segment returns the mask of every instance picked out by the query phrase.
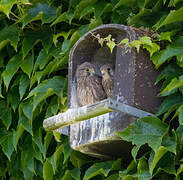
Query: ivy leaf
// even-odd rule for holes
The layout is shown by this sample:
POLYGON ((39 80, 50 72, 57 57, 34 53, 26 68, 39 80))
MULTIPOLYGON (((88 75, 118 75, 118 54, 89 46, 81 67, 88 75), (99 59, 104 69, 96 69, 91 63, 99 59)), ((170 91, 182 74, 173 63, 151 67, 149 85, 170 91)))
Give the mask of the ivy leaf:
POLYGON ((150 171, 151 175, 152 175, 155 168, 160 159, 166 154, 168 150, 162 146, 160 146, 158 150, 153 159, 152 163, 150 165, 150 171))
POLYGON ((44 3, 45 4, 37 3, 36 6, 30 9, 29 10, 26 15, 22 21, 23 21, 23 28, 29 23, 36 20, 41 20, 42 22, 42 24, 47 23, 49 23, 53 21, 56 17, 56 8, 48 6, 48 4, 44 3))
MULTIPOLYGON (((96 19, 91 19, 90 23, 88 27, 88 31, 97 27, 103 24, 102 19, 100 18, 96 19)), ((85 27, 84 28, 85 30, 85 27)), ((83 34, 82 33, 82 35, 83 35, 83 34)))
POLYGON ((149 168, 145 158, 143 157, 141 158, 140 159, 138 163, 137 170, 137 171, 139 175, 139 180, 142 180, 151 179, 151 174, 149 172, 149 168))
POLYGON ((152 46, 152 42, 150 37, 146 36, 142 36, 144 37, 140 37, 139 40, 143 45, 145 45, 152 46))
POLYGON ((19 54, 17 55, 16 55, 11 58, 6 66, 6 68, 3 72, 2 74, 3 80, 5 84, 7 89, 8 89, 9 85, 10 82, 12 78, 19 68, 22 62, 22 58, 19 54))
POLYGON ((52 26, 58 23, 63 22, 67 22, 68 20, 67 19, 67 15, 65 11, 64 13, 63 13, 58 17, 56 19, 51 25, 52 26))
POLYGON ((53 78, 45 80, 30 92, 26 99, 32 96, 36 95, 40 93, 44 93, 44 94, 49 90, 47 89, 51 89, 59 96, 61 96, 61 92, 63 88, 64 82, 64 78, 59 76, 54 76, 53 78))
POLYGON ((176 56, 177 60, 177 64, 181 67, 183 67, 183 53, 180 54, 176 56))
POLYGON ((136 157, 138 152, 140 148, 140 146, 134 146, 132 150, 131 149, 131 153, 133 157, 134 161, 136 161, 136 157))
POLYGON ((30 79, 32 71, 33 70, 34 60, 33 56, 29 55, 31 56, 27 56, 23 61, 21 65, 22 66, 20 66, 24 73, 26 73, 29 77, 30 79))
POLYGON ((14 136, 15 140, 14 147, 17 152, 17 145, 19 141, 19 140, 22 135, 24 131, 24 128, 22 124, 19 124, 17 128, 17 130, 14 135, 15 137, 14 136))
POLYGON ((80 13, 80 18, 78 19, 81 19, 88 15, 93 13, 94 12, 94 8, 93 5, 88 5, 87 7, 83 9, 80 13))
POLYGON ((18 86, 12 86, 9 92, 8 91, 7 99, 8 103, 10 103, 13 110, 15 111, 19 104, 20 99, 19 95, 19 91, 18 86))
MULTIPOLYGON (((130 25, 137 24, 139 26, 145 26, 143 25, 147 24, 146 19, 144 17, 152 16, 152 11, 152 9, 150 9, 142 8, 139 12, 139 13, 131 17, 128 17, 128 24, 130 25)), ((153 24, 154 21, 153 17, 151 17, 151 23, 153 26, 154 22, 153 24)))
POLYGON ((115 174, 113 174, 107 177, 105 180, 120 180, 119 174, 117 173, 115 174))
POLYGON ((166 41, 172 42, 171 37, 172 32, 164 32, 160 33, 160 35, 158 37, 158 39, 159 41, 164 40, 168 40, 166 41))
POLYGON ((0 114, 0 118, 2 121, 2 122, 5 126, 7 130, 8 130, 11 124, 12 120, 12 114, 11 110, 8 106, 6 101, 0 101, 0 110, 1 108, 0 114))
MULTIPOLYGON (((128 46, 129 44, 129 39, 127 38, 125 38, 121 40, 119 44, 124 44, 128 46)), ((133 43, 134 41, 130 42, 133 43)), ((139 42, 139 41, 138 40, 138 42, 139 42)), ((134 44, 135 44, 136 43, 134 43, 134 44)))
POLYGON ((126 169, 127 170, 121 171, 119 173, 119 177, 129 180, 127 179, 129 178, 133 178, 133 176, 130 176, 128 177, 127 173, 128 174, 132 174, 136 173, 137 165, 135 161, 133 160, 132 160, 126 169))
POLYGON ((79 168, 75 168, 71 170, 70 169, 70 173, 73 179, 78 180, 80 180, 80 177, 81 173, 79 168))
POLYGON ((24 179, 29 180, 33 180, 33 178, 34 174, 28 169, 24 169, 23 173, 24 177, 24 179))
POLYGON ((156 43, 152 43, 152 45, 150 46, 145 44, 144 46, 143 44, 143 48, 147 49, 150 54, 150 57, 152 57, 152 55, 156 52, 160 50, 160 46, 157 44, 156 43))
POLYGON ((70 39, 69 45, 69 49, 72 48, 72 47, 77 41, 80 37, 80 35, 76 30, 72 35, 70 39))
POLYGON ((0 97, 3 98, 4 98, 2 94, 2 72, 0 70, 0 97))
POLYGON ((178 109, 177 111, 179 116, 179 120, 178 118, 180 125, 183 125, 183 105, 181 105, 178 109))
POLYGON ((36 60, 34 67, 34 71, 37 70, 38 67, 41 71, 43 68, 44 68, 50 59, 51 58, 49 54, 47 53, 45 49, 42 49, 39 53, 39 54, 36 60))
POLYGON ((74 13, 74 18, 80 18, 81 15, 81 11, 83 14, 83 9, 86 9, 86 7, 91 7, 91 9, 94 4, 95 4, 96 0, 84 0, 80 1, 80 3, 76 6, 75 10, 76 9, 74 13))
POLYGON ((63 177, 62 178, 61 176, 62 180, 71 180, 72 178, 70 173, 69 170, 66 170, 63 177))
POLYGON ((153 159, 152 162, 148 163, 150 164, 150 171, 151 175, 156 175, 154 174, 161 170, 162 170, 170 174, 174 174, 176 173, 175 168, 174 155, 173 157, 172 153, 168 152, 168 151, 165 147, 161 146, 160 146, 153 159))
POLYGON ((44 138, 44 144, 46 148, 46 150, 47 150, 52 139, 53 135, 53 133, 51 132, 46 132, 46 136, 44 138))
POLYGON ((23 74, 20 79, 19 89, 20 99, 20 101, 23 97, 26 91, 27 87, 28 87, 30 82, 29 78, 25 75, 23 74))
POLYGON ((34 83, 38 81, 38 84, 40 84, 41 79, 48 75, 49 75, 53 72, 56 71, 57 67, 58 69, 58 60, 56 59, 52 60, 54 61, 50 61, 48 65, 41 71, 35 72, 34 76, 31 78, 30 88, 31 87, 35 84, 34 83))
POLYGON ((14 48, 16 52, 17 51, 17 47, 19 40, 19 29, 17 25, 11 25, 13 26, 8 26, 1 30, 0 33, 0 49, 2 49, 9 41, 10 43, 14 48))
POLYGON ((66 170, 66 171, 63 177, 62 176, 62 180, 69 180, 73 179, 76 180, 80 180, 80 169, 79 168, 75 168, 71 170, 66 170))
POLYGON ((106 161, 108 162, 104 162, 96 163, 89 168, 85 173, 83 180, 87 180, 92 178, 93 177, 97 175, 102 174, 106 177, 110 171, 114 162, 115 161, 106 161))
POLYGON ((176 93, 172 95, 171 95, 164 99, 163 103, 161 104, 156 115, 158 116, 166 112, 167 111, 173 106, 177 104, 178 105, 182 103, 183 101, 183 96, 181 94, 177 93, 176 93))
POLYGON ((55 173, 56 168, 58 167, 59 161, 63 151, 63 148, 61 144, 58 148, 57 146, 57 148, 53 155, 54 165, 52 163, 52 166, 55 173))
POLYGON ((173 78, 167 86, 161 91, 159 95, 161 96, 165 96, 173 93, 176 92, 177 88, 181 88, 180 89, 182 92, 183 80, 183 76, 180 76, 179 79, 175 78, 173 78))
POLYGON ((159 82, 164 79, 170 79, 169 83, 171 80, 172 79, 176 77, 178 77, 182 75, 182 68, 180 68, 176 63, 172 63, 170 64, 163 69, 157 79, 155 83, 156 84, 159 82))
POLYGON ((91 162, 91 158, 90 160, 89 157, 83 154, 78 151, 75 151, 73 150, 70 155, 70 160, 74 167, 80 168, 90 162, 91 162))
MULTIPOLYGON (((177 175, 178 175, 183 172, 183 164, 181 164, 179 168, 177 170, 177 175)), ((177 177, 177 176, 176 175, 176 177, 177 177)))
POLYGON ((142 43, 138 40, 135 40, 131 42, 131 45, 137 49, 137 53, 139 53, 140 48, 141 44, 142 43))
POLYGON ((57 43, 57 39, 60 37, 64 37, 64 40, 67 40, 70 34, 72 34, 74 30, 72 29, 68 32, 64 32, 64 31, 57 34, 53 35, 53 41, 56 47, 57 43))
POLYGON ((183 42, 183 38, 182 36, 178 38, 175 42, 168 46, 167 47, 166 49, 162 50, 161 51, 154 54, 151 58, 156 67, 157 68, 158 68, 164 63, 172 57, 180 54, 183 53, 183 48, 182 50, 183 42))
POLYGON ((33 145, 33 153, 34 151, 33 156, 34 158, 41 162, 42 165, 43 163, 43 156, 36 144, 34 142, 32 143, 33 145))
POLYGON ((176 149, 177 145, 176 140, 176 134, 174 130, 172 130, 172 134, 170 137, 168 133, 164 136, 162 142, 162 146, 163 146, 169 151, 175 154, 176 154, 176 149))
POLYGON ((175 10, 170 11, 170 12, 164 21, 160 24, 159 28, 165 25, 172 23, 183 21, 182 17, 183 15, 183 7, 179 8, 181 9, 175 10))
POLYGON ((108 41, 106 44, 110 49, 111 53, 112 53, 114 48, 116 45, 116 43, 112 41, 108 41))
POLYGON ((53 171, 52 166, 49 159, 47 158, 43 165, 43 176, 44 180, 52 180, 53 178, 53 171))
POLYGON ((37 128, 33 135, 33 138, 32 138, 34 142, 37 146, 45 159, 46 155, 46 147, 43 145, 42 140, 42 128, 39 128, 38 130, 37 128))
POLYGON ((21 103, 21 107, 25 116, 31 121, 32 121, 33 117, 33 108, 32 99, 29 99, 21 103))
POLYGON ((28 149, 22 151, 21 154, 21 160, 23 171, 27 169, 35 174, 34 161, 33 153, 34 151, 31 145, 28 149))
POLYGON ((177 88, 182 86, 183 83, 182 80, 178 80, 177 78, 173 78, 169 84, 159 93, 159 96, 164 96, 165 95, 166 96, 170 94, 172 90, 173 91, 174 89, 178 89, 177 88))
POLYGON ((17 2, 16 0, 6 1, 8 0, 1 0, 0 5, 0 7, 2 10, 7 16, 9 19, 9 14, 14 4, 18 3, 17 2))
POLYGON ((107 5, 108 5, 110 4, 105 1, 105 0, 101 0, 99 1, 95 4, 94 4, 93 8, 94 6, 94 12, 96 20, 97 19, 101 17, 104 12, 107 5))
POLYGON ((137 2, 137 0, 120 0, 115 6, 113 10, 123 5, 126 6, 131 7, 132 5, 132 8, 134 4, 135 6, 137 2))
POLYGON ((14 133, 10 132, 4 137, 2 138, 5 138, 3 142, 1 142, 2 150, 6 156, 7 156, 10 161, 11 157, 11 156, 14 150, 13 141, 13 134, 14 133))
POLYGON ((32 90, 26 98, 27 99, 31 97, 31 96, 35 96, 33 98, 33 110, 35 110, 36 106, 43 100, 52 95, 55 94, 60 97, 62 96, 63 86, 64 88, 65 79, 62 77, 58 76, 54 76, 53 78, 45 80, 32 90))
POLYGON ((48 52, 49 48, 50 49, 52 45, 52 33, 48 27, 45 31, 45 29, 42 31, 26 31, 24 35, 23 43, 22 47, 23 57, 24 59, 32 48, 33 50, 33 48, 37 43, 41 41, 45 50, 48 52))
POLYGON ((168 125, 164 123, 156 117, 146 117, 144 118, 139 119, 134 123, 132 124, 123 131, 121 132, 116 132, 122 139, 133 143, 134 144, 138 146, 140 146, 146 143, 148 143, 151 148, 156 152, 157 150, 160 146, 164 135, 168 130, 168 125))
POLYGON ((23 126, 24 129, 32 135, 33 135, 32 128, 32 121, 25 116, 24 113, 21 113, 21 114, 20 118, 19 116, 18 127, 20 126, 23 126))
POLYGON ((70 149, 69 141, 66 141, 63 145, 63 150, 64 158, 64 162, 62 163, 65 163, 68 159, 72 151, 71 147, 70 149))

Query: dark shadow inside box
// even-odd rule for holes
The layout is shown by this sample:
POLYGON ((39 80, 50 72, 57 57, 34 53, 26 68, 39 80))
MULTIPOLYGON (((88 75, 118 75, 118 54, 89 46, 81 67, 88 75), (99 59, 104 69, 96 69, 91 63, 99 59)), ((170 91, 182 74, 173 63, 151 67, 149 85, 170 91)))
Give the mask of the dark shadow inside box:
POLYGON ((71 68, 70 73, 70 80, 71 86, 70 84, 71 89, 69 99, 69 108, 74 108, 79 107, 77 98, 76 87, 76 71, 79 65, 80 65, 85 62, 90 62, 95 65, 96 65, 99 70, 101 66, 105 64, 111 64, 115 72, 116 58, 116 54, 117 48, 114 48, 112 54, 110 51, 109 47, 107 47, 105 43, 102 47, 95 36, 95 35, 100 34, 101 39, 102 38, 109 36, 109 32, 116 42, 116 44, 119 39, 119 36, 121 39, 125 38, 126 33, 121 31, 117 32, 113 29, 109 29, 107 30, 99 30, 94 32, 94 34, 90 33, 85 37, 83 39, 77 46, 75 46, 74 50, 71 57, 71 61, 72 61, 70 65, 71 68))

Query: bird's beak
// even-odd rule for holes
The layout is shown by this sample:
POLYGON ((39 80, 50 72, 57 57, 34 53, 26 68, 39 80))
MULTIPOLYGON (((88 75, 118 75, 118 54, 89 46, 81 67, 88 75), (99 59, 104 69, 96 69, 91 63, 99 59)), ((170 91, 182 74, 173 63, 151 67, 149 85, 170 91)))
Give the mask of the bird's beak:
POLYGON ((102 73, 100 72, 94 72, 93 74, 99 77, 102 77, 102 73))
POLYGON ((105 72, 103 71, 101 71, 101 75, 104 76, 105 72))

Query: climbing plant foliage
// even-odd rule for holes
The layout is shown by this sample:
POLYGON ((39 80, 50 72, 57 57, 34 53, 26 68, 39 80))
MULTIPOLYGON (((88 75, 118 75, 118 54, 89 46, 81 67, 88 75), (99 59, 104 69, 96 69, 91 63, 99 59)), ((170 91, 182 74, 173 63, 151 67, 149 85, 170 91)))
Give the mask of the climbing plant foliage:
MULTIPOLYGON (((0 7, 0 129, 0 179, 21 180, 43 179, 48 180, 64 180, 95 179, 118 180, 138 179, 142 180, 155 179, 180 179, 183 175, 183 73, 183 0, 63 0, 0 0, 0 7), (117 133, 122 139, 133 143, 132 160, 127 163, 123 161, 123 157, 110 161, 105 161, 89 157, 70 148, 67 137, 54 132, 46 132, 42 126, 43 119, 54 115, 67 109, 67 67, 69 51, 77 40, 88 31, 102 24, 114 23, 127 25, 137 29, 143 29, 145 38, 135 42, 131 42, 138 50, 141 44, 145 44, 145 49, 151 48, 151 58, 155 68, 161 72, 155 83, 162 85, 158 96, 163 99, 156 116, 139 119, 123 131, 117 133), (149 40, 147 35, 150 30, 157 35, 149 40), (143 153, 139 153, 144 145, 150 147, 143 153)), ((131 44, 125 40, 121 44, 131 44)))

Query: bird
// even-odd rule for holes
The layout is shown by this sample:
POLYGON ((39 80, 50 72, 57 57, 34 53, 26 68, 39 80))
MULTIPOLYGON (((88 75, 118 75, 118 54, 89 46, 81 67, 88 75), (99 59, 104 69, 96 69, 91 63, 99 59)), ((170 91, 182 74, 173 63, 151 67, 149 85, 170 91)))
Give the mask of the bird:
POLYGON ((106 64, 102 66, 101 66, 100 70, 102 74, 102 85, 107 95, 107 97, 110 97, 110 99, 113 95, 114 79, 114 70, 111 64, 106 64))
POLYGON ((106 99, 107 96, 103 88, 102 83, 102 76, 99 69, 93 64, 88 62, 84 62, 78 67, 76 72, 77 86, 77 95, 79 106, 84 106, 89 104, 93 104, 104 99, 106 99))

